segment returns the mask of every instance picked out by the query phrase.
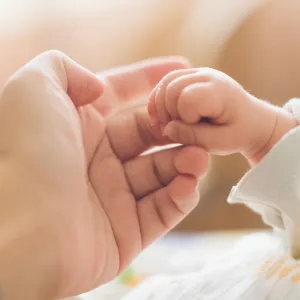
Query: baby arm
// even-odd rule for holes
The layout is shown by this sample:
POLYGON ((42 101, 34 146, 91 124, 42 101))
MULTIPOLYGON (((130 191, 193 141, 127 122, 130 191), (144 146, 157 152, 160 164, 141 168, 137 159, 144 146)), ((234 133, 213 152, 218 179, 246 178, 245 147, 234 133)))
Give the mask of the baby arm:
POLYGON ((159 123, 165 135, 169 137, 174 143, 199 145, 213 154, 224 155, 235 153, 240 153, 244 155, 253 167, 232 190, 228 199, 228 203, 243 203, 261 215, 265 223, 284 232, 287 239, 291 254, 296 257, 300 257, 300 195, 299 191, 300 181, 300 162, 299 158, 300 148, 300 100, 289 101, 286 109, 280 108, 258 99, 248 93, 233 79, 221 72, 206 68, 199 68, 172 72, 164 78, 152 93, 148 107, 149 112, 154 123, 159 123))
POLYGON ((221 72, 207 68, 180 70, 168 74, 160 83, 152 93, 149 104, 148 109, 153 121, 160 124, 164 134, 170 138, 175 143, 200 145, 212 154, 225 155, 236 153, 242 153, 252 165, 259 162, 280 139, 290 130, 298 125, 293 116, 284 110, 254 97, 246 91, 233 79, 221 72))

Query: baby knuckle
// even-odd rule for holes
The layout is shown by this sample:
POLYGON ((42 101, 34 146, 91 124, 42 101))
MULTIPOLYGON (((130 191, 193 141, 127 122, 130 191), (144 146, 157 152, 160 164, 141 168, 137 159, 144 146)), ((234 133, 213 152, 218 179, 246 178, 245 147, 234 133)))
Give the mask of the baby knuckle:
POLYGON ((198 72, 199 79, 200 77, 202 82, 210 82, 214 87, 218 86, 219 87, 224 84, 226 84, 227 85, 229 81, 233 81, 233 79, 226 74, 218 70, 210 68, 204 67, 206 68, 200 68, 198 72))
POLYGON ((204 68, 199 68, 198 71, 197 75, 200 81, 201 80, 203 82, 212 82, 216 81, 218 77, 218 72, 220 72, 216 70, 208 67, 202 67, 204 68))
MULTIPOLYGON (((180 97, 180 101, 181 105, 188 105, 191 101, 192 97, 194 97, 195 92, 192 86, 187 86, 189 87, 185 87, 181 92, 180 97)), ((199 95, 200 97, 200 94, 199 95)))
POLYGON ((180 75, 181 75, 182 71, 183 70, 176 70, 172 71, 166 75, 164 77, 161 81, 161 83, 168 83, 171 81, 169 80, 173 80, 173 78, 175 78, 180 75))

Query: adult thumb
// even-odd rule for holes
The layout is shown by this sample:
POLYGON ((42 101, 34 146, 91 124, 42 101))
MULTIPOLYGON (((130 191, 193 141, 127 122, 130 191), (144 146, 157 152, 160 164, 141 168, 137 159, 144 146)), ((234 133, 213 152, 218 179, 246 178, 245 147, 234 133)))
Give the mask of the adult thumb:
POLYGON ((91 72, 74 61, 62 52, 54 50, 50 50, 41 54, 35 58, 22 68, 23 70, 34 69, 46 79, 56 86, 56 88, 63 90, 70 98, 76 107, 88 104, 94 101, 101 96, 104 90, 103 83, 91 72))

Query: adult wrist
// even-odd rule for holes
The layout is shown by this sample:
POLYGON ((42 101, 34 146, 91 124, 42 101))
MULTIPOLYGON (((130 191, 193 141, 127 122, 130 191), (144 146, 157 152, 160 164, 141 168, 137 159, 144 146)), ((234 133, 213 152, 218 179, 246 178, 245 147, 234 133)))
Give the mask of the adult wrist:
POLYGON ((2 164, 2 174, 0 182, 0 288, 2 299, 7 300, 41 300, 54 299, 57 288, 57 276, 55 276, 55 258, 58 257, 53 251, 54 235, 51 234, 50 227, 46 224, 51 222, 46 220, 38 206, 31 207, 40 201, 45 201, 45 196, 43 197, 32 188, 29 182, 25 179, 21 182, 16 169, 11 165, 2 164))
POLYGON ((52 253, 45 248, 50 248, 47 241, 36 237, 41 233, 32 231, 32 229, 23 227, 20 231, 19 235, 14 234, 16 230, 5 227, 6 224, 1 224, 6 232, 3 234, 1 229, 0 238, 0 285, 1 295, 4 300, 28 300, 46 300, 54 299, 55 293, 56 280, 52 271, 53 267, 52 253))

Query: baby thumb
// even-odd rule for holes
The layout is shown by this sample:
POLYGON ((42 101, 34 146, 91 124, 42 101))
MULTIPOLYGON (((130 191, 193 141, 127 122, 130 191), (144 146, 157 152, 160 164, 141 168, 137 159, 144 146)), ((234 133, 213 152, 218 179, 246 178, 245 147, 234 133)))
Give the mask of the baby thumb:
POLYGON ((204 123, 200 123, 195 125, 187 124, 179 120, 174 120, 167 124, 164 129, 163 134, 169 138, 172 142, 181 144, 186 145, 196 145, 201 147, 207 150, 212 150, 217 143, 219 135, 220 128, 216 128, 216 127, 210 124, 204 123))

